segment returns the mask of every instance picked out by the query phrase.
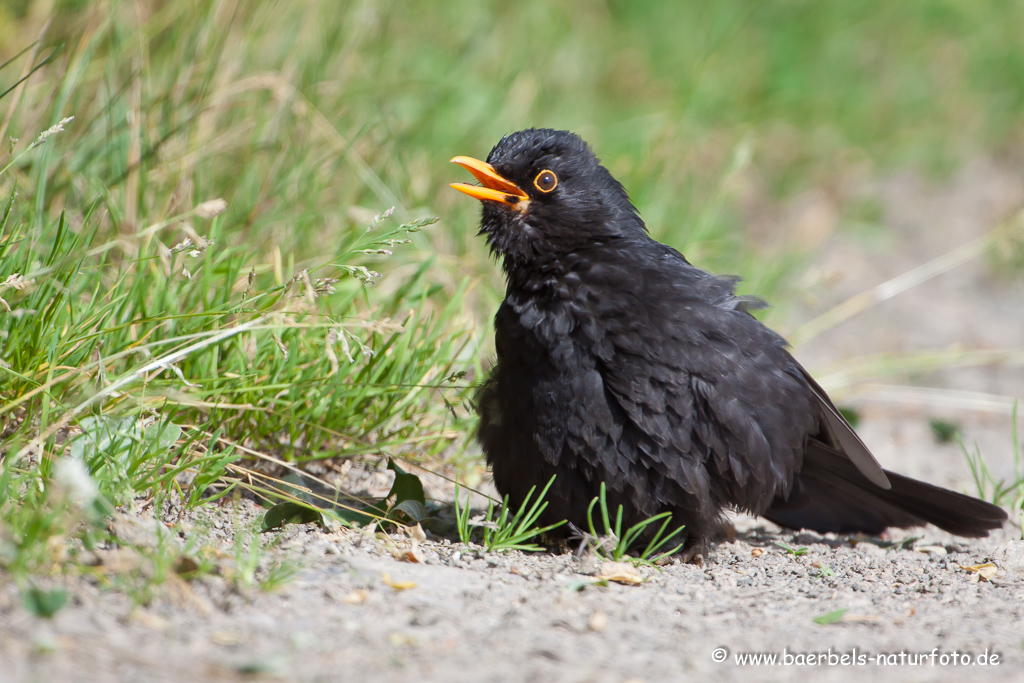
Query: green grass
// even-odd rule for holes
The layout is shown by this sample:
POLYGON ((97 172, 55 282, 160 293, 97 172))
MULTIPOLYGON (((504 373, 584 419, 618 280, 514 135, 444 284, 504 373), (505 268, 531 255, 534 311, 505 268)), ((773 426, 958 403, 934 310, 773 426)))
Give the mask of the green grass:
POLYGON ((0 5, 0 303, 0 564, 24 583, 34 573, 76 571, 75 553, 108 542, 102 524, 113 506, 151 497, 191 508, 244 489, 261 498, 295 500, 294 490, 265 474, 319 460, 328 469, 339 459, 381 454, 421 461, 442 455, 474 480, 483 466, 459 439, 472 425, 462 391, 483 370, 492 351, 486 322, 502 295, 502 281, 474 230, 478 208, 446 187, 461 175, 445 161, 455 154, 484 155, 501 134, 533 124, 570 128, 584 134, 630 191, 654 233, 708 269, 747 275, 746 290, 785 304, 807 249, 783 234, 755 244, 743 229, 767 205, 810 188, 828 188, 844 226, 872 221, 872 212, 843 193, 850 180, 898 166, 940 173, 976 150, 1017 151, 1024 137, 1024 49, 1015 29, 1024 23, 1024 4, 960 1, 890 3, 609 2, 289 3, 57 1, 50 17, 26 0, 0 5))
POLYGON ((470 498, 468 495, 464 504, 461 499, 461 487, 456 483, 454 500, 454 504, 456 523, 456 529, 460 542, 467 544, 471 543, 472 535, 475 525, 470 524, 471 514, 470 498))
POLYGON ((670 556, 682 548, 682 543, 671 547, 672 542, 680 539, 685 527, 681 526, 667 534, 672 518, 671 513, 664 512, 640 521, 623 531, 623 508, 620 504, 616 509, 614 522, 612 522, 607 500, 605 483, 601 482, 598 496, 591 501, 587 513, 589 537, 594 540, 595 550, 599 556, 617 562, 625 559, 637 564, 652 564, 670 556), (600 515, 600 530, 595 524, 594 513, 596 507, 600 515), (643 538, 648 541, 640 550, 643 538))
MULTIPOLYGON (((315 129, 276 119, 259 101, 217 104, 212 82, 235 67, 221 63, 226 33, 169 73, 158 67, 144 77, 131 63, 141 34, 124 31, 119 15, 101 18, 71 47, 49 42, 0 70, 6 82, 56 50, 36 85, 9 91, 0 100, 12 118, 3 126, 12 132, 59 111, 75 111, 48 130, 25 130, 0 168, 0 428, 0 561, 21 581, 34 572, 76 567, 65 550, 107 544, 101 521, 112 508, 142 498, 172 499, 185 508, 206 504, 240 487, 268 500, 292 497, 289 488, 251 463, 261 459, 272 467, 385 453, 424 459, 448 447, 463 429, 441 402, 458 402, 458 387, 444 380, 467 364, 468 324, 460 308, 469 281, 432 275, 432 258, 410 244, 436 221, 424 211, 360 209, 359 200, 372 179, 337 169, 356 153, 327 149, 315 129), (221 125, 244 128, 244 150, 223 142, 221 125), (180 85, 174 103, 156 83, 163 75, 180 85), (229 120, 217 121, 220 105, 229 120)), ((198 23, 186 43, 215 28, 216 12, 198 23)), ((158 64, 179 46, 152 47, 158 64)))
POLYGON ((983 457, 976 443, 972 451, 968 449, 959 434, 955 435, 969 466, 977 491, 977 496, 996 505, 1007 507, 1019 515, 1024 514, 1024 464, 1021 457, 1021 446, 1018 430, 1018 403, 1014 402, 1011 419, 1013 471, 1009 479, 998 477, 992 472, 988 463, 983 457))
POLYGON ((262 536, 257 523, 235 531, 234 555, 229 576, 238 589, 249 591, 257 587, 269 592, 276 590, 293 578, 298 572, 300 568, 296 560, 269 555, 268 551, 270 547, 277 544, 280 539, 262 536), (262 576, 257 573, 262 570, 262 576))
POLYGON ((528 552, 534 552, 544 549, 531 540, 565 524, 565 520, 542 527, 537 526, 537 522, 549 503, 544 499, 555 478, 553 475, 534 500, 536 488, 531 486, 518 510, 512 511, 507 495, 496 510, 493 501, 489 502, 487 511, 477 519, 470 519, 470 507, 468 499, 463 506, 460 500, 460 487, 456 485, 455 498, 456 525, 459 541, 470 544, 474 528, 479 528, 481 544, 489 552, 517 550, 528 552))
POLYGON ((806 547, 795 548, 781 541, 775 541, 774 544, 782 549, 787 553, 794 556, 801 556, 806 554, 810 549, 806 547))

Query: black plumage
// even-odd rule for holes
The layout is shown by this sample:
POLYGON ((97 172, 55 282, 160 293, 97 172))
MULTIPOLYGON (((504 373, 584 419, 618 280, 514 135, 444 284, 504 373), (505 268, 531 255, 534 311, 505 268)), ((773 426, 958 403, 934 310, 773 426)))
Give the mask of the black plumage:
POLYGON ((566 131, 531 129, 503 137, 484 162, 466 157, 452 159, 472 172, 483 185, 452 185, 483 202, 481 233, 502 265, 507 281, 506 297, 495 317, 497 363, 478 393, 479 435, 499 492, 518 505, 532 486, 541 487, 556 474, 543 522, 566 520, 584 528, 588 505, 605 481, 610 507, 623 506, 627 526, 665 510, 687 528, 690 547, 702 545, 714 531, 727 507, 763 516, 783 526, 820 531, 881 533, 885 528, 933 524, 961 536, 983 536, 1007 519, 1004 510, 983 501, 884 471, 825 394, 788 351, 785 341, 747 312, 757 301, 735 295, 735 279, 712 275, 690 264, 679 252, 652 239, 621 184, 612 177, 581 138, 566 131))

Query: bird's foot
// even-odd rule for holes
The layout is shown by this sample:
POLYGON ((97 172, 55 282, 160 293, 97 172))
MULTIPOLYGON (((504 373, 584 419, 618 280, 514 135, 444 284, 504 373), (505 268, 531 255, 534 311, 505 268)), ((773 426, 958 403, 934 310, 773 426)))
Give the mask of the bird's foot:
POLYGON ((705 563, 705 558, 707 554, 707 547, 706 543, 702 541, 698 541, 688 545, 680 550, 677 556, 682 563, 691 564, 703 567, 705 563))

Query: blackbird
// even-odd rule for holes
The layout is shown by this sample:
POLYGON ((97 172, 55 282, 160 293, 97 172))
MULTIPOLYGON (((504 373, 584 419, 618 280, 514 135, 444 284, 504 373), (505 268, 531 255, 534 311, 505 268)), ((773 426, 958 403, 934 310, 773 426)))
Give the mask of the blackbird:
POLYGON ((604 481, 610 511, 622 505, 624 528, 664 511, 685 526, 687 550, 699 554, 730 508, 760 515, 784 527, 827 532, 879 534, 889 527, 905 528, 930 523, 959 536, 979 537, 1000 526, 1007 516, 1001 507, 884 470, 822 389, 789 352, 785 340, 748 313, 762 302, 735 294, 737 278, 715 276, 690 264, 679 251, 653 240, 624 189, 581 138, 571 132, 532 128, 504 136, 483 160, 455 157, 482 185, 454 183, 452 187, 483 202, 481 232, 504 271, 508 288, 494 319, 497 362, 475 397, 480 418, 477 436, 493 471, 494 486, 517 507, 532 486, 540 489, 555 475, 541 523, 568 522, 585 529, 588 507, 604 481))

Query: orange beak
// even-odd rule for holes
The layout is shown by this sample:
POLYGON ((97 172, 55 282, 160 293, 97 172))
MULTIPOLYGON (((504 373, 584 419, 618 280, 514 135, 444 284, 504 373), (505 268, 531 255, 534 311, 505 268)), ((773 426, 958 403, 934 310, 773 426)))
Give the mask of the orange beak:
POLYGON ((451 187, 481 201, 494 201, 511 207, 524 208, 529 198, 518 186, 499 175, 490 164, 470 157, 462 156, 457 156, 450 161, 464 167, 480 181, 482 186, 471 185, 464 183, 452 183, 451 187))

